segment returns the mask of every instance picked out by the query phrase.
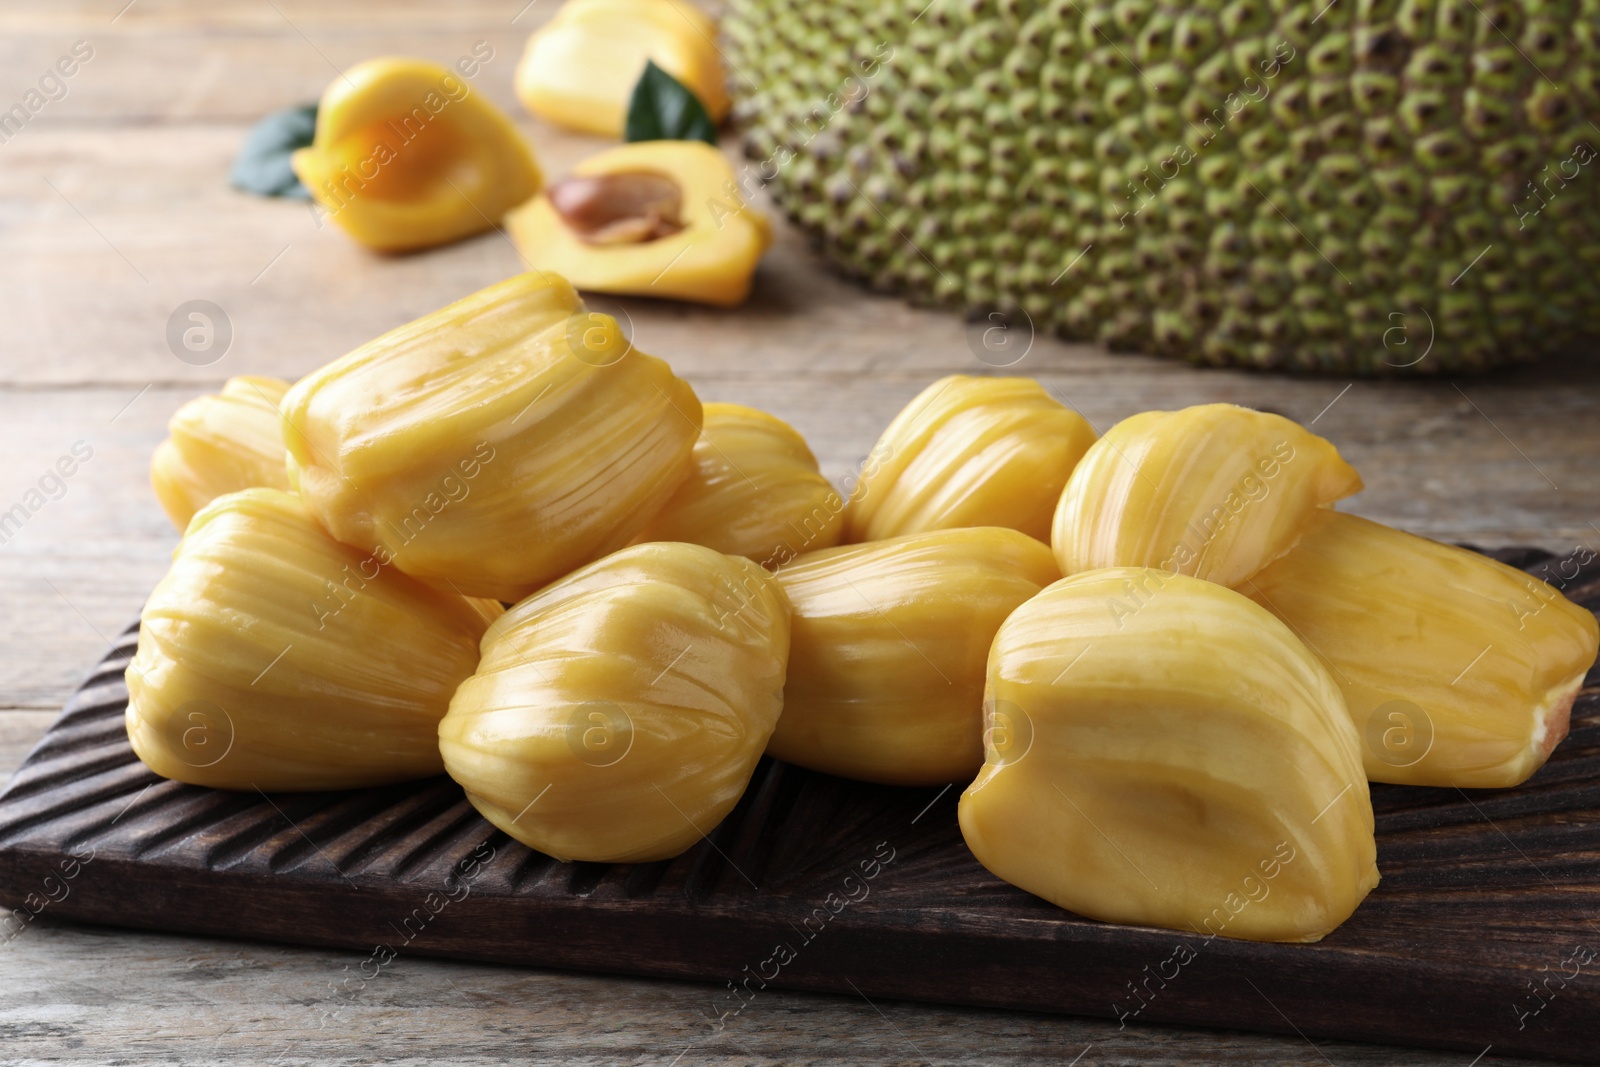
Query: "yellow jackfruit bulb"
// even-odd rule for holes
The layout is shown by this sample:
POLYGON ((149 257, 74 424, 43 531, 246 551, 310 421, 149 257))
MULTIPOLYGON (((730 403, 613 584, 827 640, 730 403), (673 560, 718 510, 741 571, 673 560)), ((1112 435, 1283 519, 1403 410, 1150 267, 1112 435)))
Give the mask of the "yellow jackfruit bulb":
POLYGON ((959 802, 959 823, 973 855, 994 875, 1065 908, 1089 918, 1261 941, 1317 941, 1343 922, 1378 881, 1373 816, 1356 734, 1329 673, 1284 624, 1242 596, 1212 583, 1147 568, 1112 568, 1064 578, 1011 614, 996 636, 988 667, 984 767, 959 802))
POLYGON ((697 141, 661 140, 621 145, 583 161, 565 178, 507 215, 506 226, 517 249, 531 267, 560 273, 581 290, 683 300, 725 307, 741 304, 749 294, 757 263, 771 243, 771 226, 765 215, 742 198, 738 178, 726 157, 716 147, 697 141))
POLYGON ((310 375, 291 388, 282 405, 291 482, 330 533, 406 573, 469 595, 512 601, 627 543, 686 477, 702 417, 700 401, 664 362, 634 349, 612 317, 587 311, 569 284, 555 276, 533 272, 513 277, 384 335, 310 375))
POLYGON ((627 548, 562 579, 512 608, 485 633, 478 672, 460 686, 438 731, 447 770, 486 819, 515 839, 559 859, 616 863, 654 861, 676 856, 712 830, 740 799, 778 716, 789 645, 789 612, 776 582, 752 561, 683 543, 652 543, 627 548))
POLYGON ((1070 477, 1053 519, 1052 544, 1064 575, 1112 566, 1145 566, 1235 586, 1290 549, 1316 508, 1356 493, 1363 487, 1360 477, 1329 442, 1284 417, 1227 404, 1207 404, 1170 412, 1149 411, 1118 422, 1089 450, 1070 477))
POLYGON ((1071 472, 1098 436, 1085 418, 1053 399, 1036 380, 1018 377, 994 378, 954 375, 934 382, 901 411, 882 435, 847 505, 847 542, 877 540, 930 530, 974 526, 1006 526, 1048 543, 1052 513, 1071 472))
POLYGON ((1286 621, 1325 662, 1342 691, 1354 726, 1361 736, 1367 777, 1372 781, 1467 788, 1507 788, 1532 776, 1567 733, 1572 703, 1597 655, 1596 617, 1535 577, 1478 554, 1418 537, 1358 517, 1323 510, 1313 517, 1296 548, 1242 585, 1239 590, 1286 621))
POLYGON ((783 715, 767 749, 776 758, 830 774, 897 785, 933 785, 968 780, 982 762, 982 700, 985 666, 994 633, 1012 611, 1059 577, 1048 546, 1010 529, 977 527, 922 533, 806 554, 777 572, 792 609, 792 641, 783 715))
POLYGON ((292 155, 293 171, 337 225, 362 245, 386 253, 437 246, 494 228, 507 210, 539 192, 543 178, 530 150, 512 122, 467 80, 437 63, 388 56, 353 65, 331 83, 319 103, 313 144, 292 155))
POLYGON ((803 553, 837 545, 843 522, 843 500, 819 470, 816 459, 800 434, 774 415, 733 403, 706 403, 701 435, 693 449, 693 467, 688 477, 635 540, 642 541, 680 541, 703 545, 727 554, 747 557, 772 569, 803 553))
POLYGON ((184 404, 168 423, 169 438, 159 445, 152 456, 151 479, 155 494, 172 523, 181 533, 195 513, 218 496, 252 487, 289 488, 278 406, 290 383, 267 377, 244 376, 228 379, 220 393, 204 395, 184 404))
POLYGON ((125 725, 134 751, 155 774, 193 784, 238 790, 293 791, 355 788, 434 775, 443 770, 435 733, 456 688, 476 668, 479 638, 500 607, 426 586, 329 537, 293 494, 258 487, 220 497, 196 515, 142 613, 137 652, 126 673, 129 696, 125 725))
POLYGON ((730 109, 721 54, 716 44, 718 25, 689 0, 568 0, 546 25, 532 34, 516 73, 515 86, 518 97, 532 114, 573 130, 617 139, 623 135, 628 104, 648 61, 652 61, 699 97, 713 122, 720 122, 730 109))

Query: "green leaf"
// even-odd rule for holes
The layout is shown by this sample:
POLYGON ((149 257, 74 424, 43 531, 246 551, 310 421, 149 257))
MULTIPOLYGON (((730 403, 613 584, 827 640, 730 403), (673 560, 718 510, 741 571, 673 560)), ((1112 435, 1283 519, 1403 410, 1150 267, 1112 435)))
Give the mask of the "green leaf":
POLYGON ((236 189, 263 196, 310 199, 310 194, 292 170, 290 159, 292 152, 313 142, 318 105, 309 104, 284 109, 270 114, 255 125, 247 135, 229 174, 230 184, 236 189))
POLYGON ((627 113, 624 140, 630 142, 661 140, 701 140, 713 145, 717 145, 717 130, 703 104, 693 92, 651 61, 647 61, 647 65, 633 91, 627 113))

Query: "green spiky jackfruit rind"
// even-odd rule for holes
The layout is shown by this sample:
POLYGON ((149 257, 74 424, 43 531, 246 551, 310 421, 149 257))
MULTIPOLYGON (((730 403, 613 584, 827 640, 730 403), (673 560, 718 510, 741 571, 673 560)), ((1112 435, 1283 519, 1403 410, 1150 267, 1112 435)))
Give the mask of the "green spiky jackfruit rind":
POLYGON ((771 194, 838 264, 877 289, 973 313, 1025 311, 1041 329, 1208 364, 1378 375, 1478 370, 1562 350, 1600 329, 1600 0, 1200 0, 851 0, 794 5, 784 0, 734 0, 726 22, 738 122, 771 194))

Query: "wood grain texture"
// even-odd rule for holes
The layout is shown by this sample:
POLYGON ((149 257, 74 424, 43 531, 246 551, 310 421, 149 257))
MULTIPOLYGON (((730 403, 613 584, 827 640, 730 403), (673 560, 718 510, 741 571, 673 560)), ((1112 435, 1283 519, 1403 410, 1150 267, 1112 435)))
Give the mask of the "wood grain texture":
MULTIPOLYGON (((763 760, 740 804, 709 836, 674 861, 636 865, 555 862, 488 826, 447 778, 341 793, 264 795, 202 789, 156 778, 131 753, 123 727, 124 670, 137 636, 130 630, 90 677, 0 796, 0 900, 13 906, 9 932, 25 934, 34 912, 90 922, 341 947, 360 953, 357 984, 373 980, 400 954, 698 979, 712 984, 701 1015, 709 1033, 721 1034, 766 992, 793 989, 1242 1028, 1317 1038, 1376 1040, 1600 1062, 1600 983, 1571 961, 1600 939, 1600 689, 1586 688, 1574 709, 1572 734, 1535 778, 1515 791, 1373 788, 1382 883, 1343 926, 1317 945, 1261 944, 1085 921, 994 879, 968 853, 954 819, 958 789, 896 789, 846 781, 763 760), (1177 952, 1194 958, 1163 978, 1177 952)), ((1577 602, 1600 608, 1600 560, 1566 584, 1577 602)), ((1499 555, 1541 574, 1547 554, 1513 550, 1499 555)))
MULTIPOLYGON (((316 223, 303 205, 252 200, 226 189, 225 172, 248 124, 270 109, 316 97, 341 65, 386 52, 450 60, 484 39, 497 53, 475 86, 514 115, 553 177, 606 142, 560 133, 515 108, 510 76, 525 33, 555 13, 558 0, 340 0, 136 0, 0 3, 0 105, 10 105, 77 39, 92 42, 97 55, 23 132, 0 149, 0 507, 9 507, 75 439, 93 443, 96 458, 0 552, 0 771, 10 772, 6 753, 42 729, 159 577, 175 539, 149 492, 144 470, 167 417, 187 398, 238 372, 296 376, 378 333, 517 270, 516 254, 495 234, 415 257, 371 257, 316 223), (191 368, 168 353, 162 335, 173 307, 195 296, 219 301, 239 327, 230 353, 212 367, 191 368)), ((0 952, 0 1061, 272 1063, 465 1062, 661 1063, 705 1063, 1064 1063, 1098 1064, 1468 1064, 1473 1054, 1436 1054, 1198 1030, 900 1003, 770 990, 721 1035, 706 1034, 704 984, 608 978, 403 957, 329 1028, 318 1029, 329 985, 366 956, 75 927, 47 916, 0 952)), ((1369 485, 1352 510, 1449 540, 1599 547, 1600 364, 1590 357, 1474 381, 1352 386, 1315 424, 1358 463, 1369 485)), ((706 397, 764 405, 800 426, 837 479, 862 455, 897 407, 938 373, 984 371, 958 321, 867 294, 833 277, 783 226, 747 308, 720 313, 637 299, 600 304, 629 314, 640 346, 672 359, 706 397)), ((1041 339, 1012 373, 1040 373, 1099 424, 1143 409, 1223 398, 1314 419, 1347 384, 1203 371, 1041 339)))
MULTIPOLYGON (((367 954, 75 926, 46 916, 3 950, 0 1038, 6 1063, 151 1063, 371 1065, 500 1064, 679 1067, 821 1067, 843 1064, 901 1067, 971 1063, 992 1067, 1187 1067, 1202 1063, 1252 1067, 1467 1067, 1473 1056, 1223 1031, 1144 1026, 1032 1013, 916 1004, 879 998, 767 990, 721 1032, 710 1029, 703 1014, 715 989, 699 983, 600 976, 399 956, 374 979, 342 987, 367 954)), ((1476 1067, 1528 1067, 1531 1062, 1490 1053, 1476 1067)))

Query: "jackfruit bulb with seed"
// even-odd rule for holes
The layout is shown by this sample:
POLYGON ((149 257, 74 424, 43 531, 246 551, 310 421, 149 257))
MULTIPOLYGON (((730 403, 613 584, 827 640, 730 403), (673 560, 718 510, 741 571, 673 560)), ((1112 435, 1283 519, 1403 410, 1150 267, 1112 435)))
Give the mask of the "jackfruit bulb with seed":
POLYGON ((1600 2, 1373 0, 1357 3, 1226 0, 1191 6, 1128 0, 866 0, 795 6, 775 0, 735 0, 725 26, 739 122, 754 174, 836 263, 878 289, 969 312, 1025 314, 1037 329, 1207 364, 1375 375, 1445 373, 1534 358, 1569 345, 1594 327, 1600 299, 1600 182, 1588 173, 1600 136, 1587 120, 1600 112, 1600 2))

